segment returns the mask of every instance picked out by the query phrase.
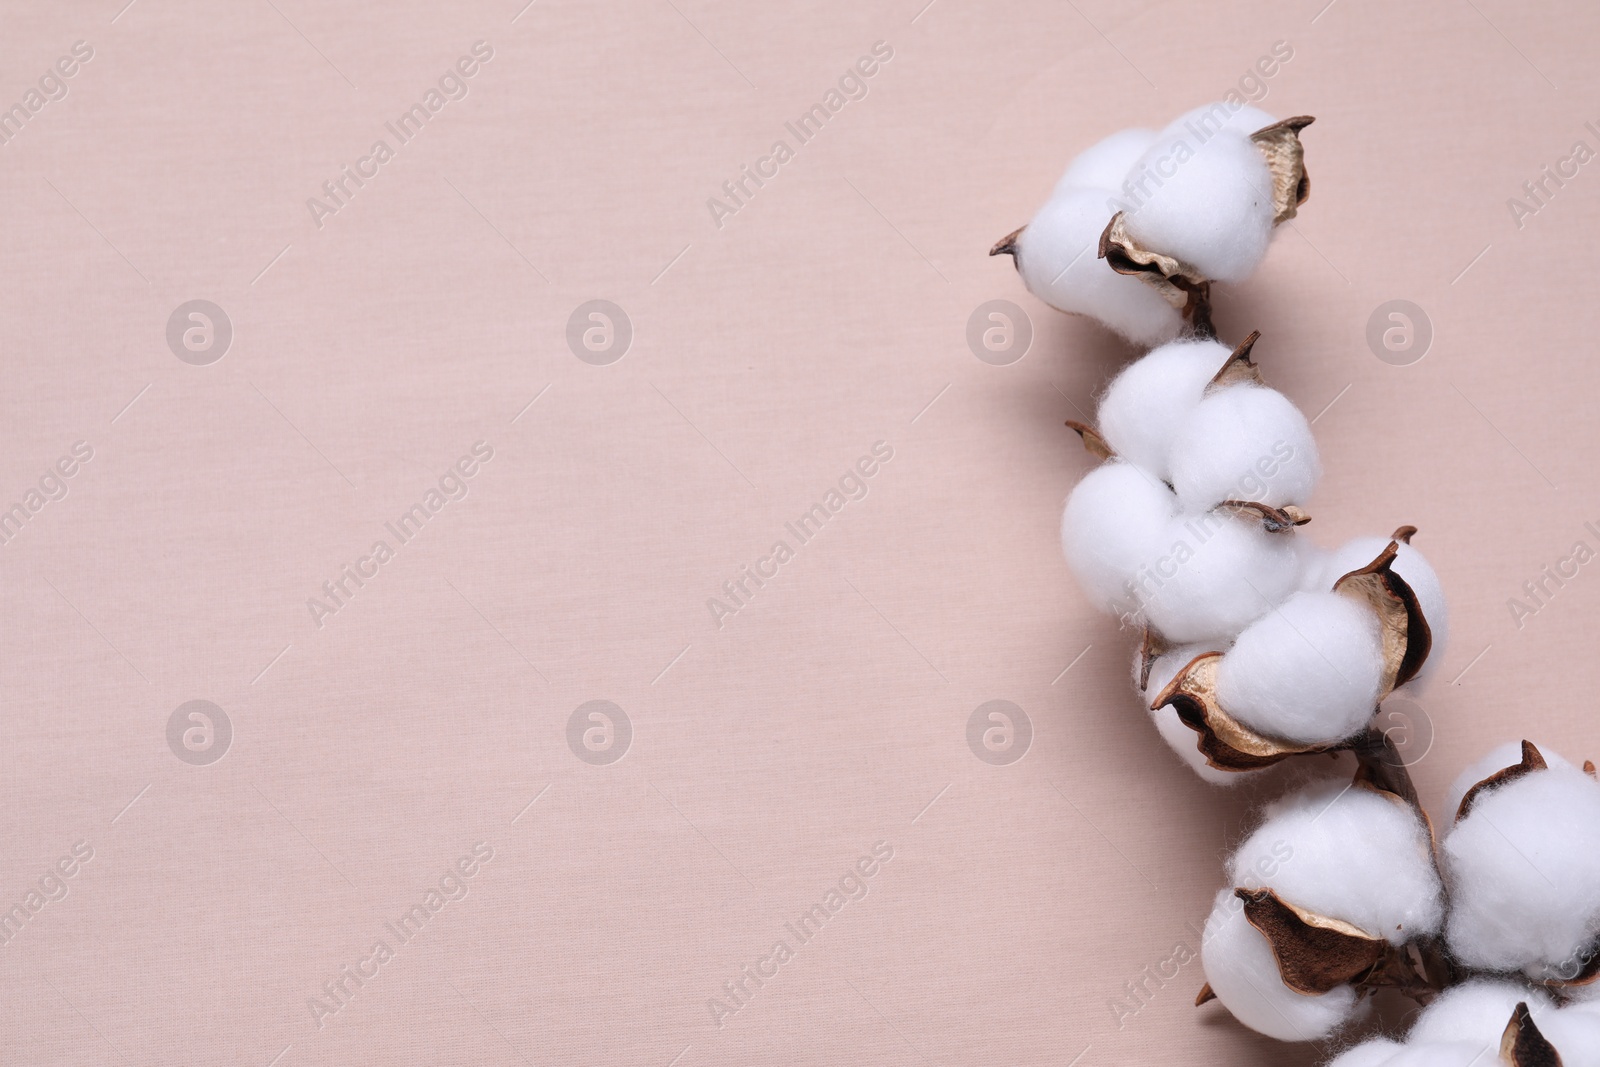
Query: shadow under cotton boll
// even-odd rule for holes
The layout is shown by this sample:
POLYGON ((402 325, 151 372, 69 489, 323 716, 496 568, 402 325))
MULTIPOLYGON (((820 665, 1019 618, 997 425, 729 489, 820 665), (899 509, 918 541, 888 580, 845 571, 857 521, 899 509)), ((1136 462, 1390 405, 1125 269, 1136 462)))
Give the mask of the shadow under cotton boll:
POLYGON ((1109 385, 1098 407, 1098 428, 1114 452, 1164 480, 1171 480, 1170 465, 1174 437, 1188 416, 1201 401, 1207 386, 1233 353, 1229 347, 1216 341, 1178 340, 1157 348, 1124 369, 1109 385))
POLYGON ((1202 140, 1185 127, 1163 133, 1139 159, 1121 188, 1121 207, 1126 213, 1127 231, 1141 246, 1175 257, 1210 278, 1228 282, 1244 281, 1259 265, 1272 238, 1276 211, 1272 173, 1249 136, 1228 127, 1202 140))
MULTIPOLYGON (((1173 437, 1171 465, 1173 487, 1186 511, 1203 511, 1229 499, 1247 499, 1275 507, 1306 504, 1321 476, 1320 459, 1310 427, 1303 414, 1280 392, 1255 385, 1237 385, 1209 394, 1194 407, 1173 437)), ((1370 563, 1376 552, 1361 564, 1370 563)))
POLYGON ((1301 593, 1289 597, 1284 603, 1246 628, 1222 659, 1217 672, 1217 699, 1237 720, 1268 736, 1306 744, 1334 742, 1363 730, 1379 700, 1384 657, 1381 631, 1377 616, 1363 603, 1336 593, 1301 593))
POLYGON ((1116 273, 1098 254, 1099 240, 1115 209, 1109 205, 1113 194, 1106 189, 1075 189, 1051 198, 1016 239, 1014 251, 1017 267, 1028 290, 1054 308, 1091 317, 1138 345, 1153 345, 1173 338, 1181 328, 1182 316, 1153 287, 1137 278, 1116 273))

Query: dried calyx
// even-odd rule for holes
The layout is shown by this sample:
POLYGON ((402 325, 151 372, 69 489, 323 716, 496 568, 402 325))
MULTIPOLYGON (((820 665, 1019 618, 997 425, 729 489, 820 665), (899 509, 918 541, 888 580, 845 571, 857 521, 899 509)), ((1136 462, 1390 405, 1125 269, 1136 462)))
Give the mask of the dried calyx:
MULTIPOLYGON (((1249 771, 1271 765, 1295 755, 1352 748, 1352 739, 1342 738, 1320 743, 1298 743, 1270 737, 1243 724, 1222 705, 1217 696, 1217 671, 1224 653, 1213 651, 1197 656, 1182 668, 1151 704, 1153 710, 1172 705, 1180 720, 1199 735, 1197 745, 1211 767, 1229 771, 1249 771)), ((1394 539, 1370 565, 1343 576, 1334 586, 1334 592, 1354 599, 1372 609, 1382 634, 1383 659, 1379 700, 1413 677, 1425 661, 1431 647, 1431 633, 1412 589, 1392 568, 1399 542, 1394 539)), ((1159 636, 1147 636, 1145 647, 1150 650, 1165 645, 1159 636)))

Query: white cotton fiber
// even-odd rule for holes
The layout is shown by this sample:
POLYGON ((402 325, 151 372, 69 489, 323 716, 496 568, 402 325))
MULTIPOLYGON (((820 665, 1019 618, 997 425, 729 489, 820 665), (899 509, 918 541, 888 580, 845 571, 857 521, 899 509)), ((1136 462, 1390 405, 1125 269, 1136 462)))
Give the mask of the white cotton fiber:
POLYGON ((1015 252, 1016 265, 1028 290, 1058 310, 1090 316, 1136 344, 1153 346, 1177 335, 1183 318, 1152 286, 1132 276, 1118 274, 1097 254, 1099 239, 1114 212, 1110 190, 1081 188, 1058 193, 1049 200, 1017 238, 1015 252))
POLYGON ((1498 1045, 1487 1048, 1480 1044, 1463 1042, 1447 1042, 1443 1043, 1424 1043, 1407 1046, 1383 1064, 1383 1067, 1500 1067, 1497 1056, 1498 1045))
MULTIPOLYGON (((1500 771, 1519 764, 1522 758, 1520 739, 1502 743, 1459 773, 1450 786, 1443 812, 1443 818, 1447 824, 1453 822, 1465 793, 1474 786, 1500 771)), ((1572 764, 1558 753, 1535 740, 1533 742, 1548 766, 1553 767, 1572 768, 1572 764)))
POLYGON ((1267 533, 1255 520, 1221 513, 1175 518, 1168 526, 1159 554, 1139 569, 1136 581, 1148 622, 1166 639, 1177 642, 1208 641, 1232 636, 1280 602, 1295 588, 1298 572, 1292 533, 1267 533))
POLYGON ((1273 179, 1263 156, 1246 135, 1227 128, 1201 143, 1192 132, 1182 128, 1163 132, 1132 167, 1120 190, 1128 233, 1141 248, 1176 257, 1213 280, 1241 282, 1260 264, 1272 236, 1275 212, 1273 179))
POLYGON ((1203 511, 1229 499, 1256 501, 1274 507, 1306 504, 1322 472, 1310 426, 1303 415, 1286 397, 1274 390, 1250 384, 1239 384, 1212 392, 1195 405, 1172 438, 1171 482, 1185 511, 1203 511))
POLYGON ((1129 128, 1114 133, 1084 150, 1073 160, 1057 184, 1054 195, 1082 187, 1111 190, 1120 186, 1132 167, 1157 137, 1156 131, 1139 128, 1129 128))
POLYGON ((1327 917, 1339 919, 1398 945, 1438 930, 1444 917, 1443 890, 1432 862, 1431 843, 1422 823, 1410 807, 1390 796, 1336 782, 1318 784, 1269 804, 1263 824, 1237 849, 1228 866, 1234 887, 1273 889, 1282 900, 1327 917))
POLYGON ((1243 1024, 1265 1035, 1285 1041, 1310 1041, 1325 1037, 1355 1016, 1360 1005, 1353 986, 1341 986, 1323 995, 1304 995, 1284 986, 1268 941, 1245 919, 1242 904, 1229 888, 1219 892, 1204 930, 1201 957, 1206 980, 1222 1004, 1243 1024))
POLYGON ((1171 135, 1189 134, 1192 144, 1199 144, 1224 127, 1246 136, 1274 123, 1278 120, 1266 112, 1247 104, 1232 105, 1221 100, 1195 108, 1174 120, 1162 132, 1171 135))
MULTIPOLYGON (((1261 771, 1231 772, 1210 767, 1198 747, 1199 734, 1180 721, 1174 706, 1168 705, 1153 710, 1148 707, 1184 666, 1203 653, 1217 649, 1207 644, 1187 644, 1170 650, 1160 656, 1152 663, 1147 687, 1138 690, 1141 702, 1148 711, 1160 736, 1185 764, 1203 780, 1214 785, 1233 786, 1261 771)), ((1136 653, 1134 668, 1136 690, 1143 657, 1136 653)))
MULTIPOLYGON (((1417 680, 1422 680, 1442 660, 1449 636, 1449 614, 1441 583, 1437 574, 1420 551, 1403 541, 1399 546, 1392 570, 1412 588, 1432 634, 1432 650, 1417 680)), ((1333 551, 1326 560, 1318 582, 1329 590, 1339 578, 1372 563, 1389 543, 1389 538, 1369 536, 1351 540, 1333 551)))
POLYGON ((1327 592, 1331 590, 1331 582, 1325 585, 1323 581, 1323 573, 1328 564, 1331 553, 1317 545, 1308 537, 1301 535, 1296 538, 1296 546, 1301 576, 1297 587, 1300 591, 1319 592, 1327 592))
POLYGON ((1341 594, 1298 592, 1243 630, 1218 667, 1217 697, 1223 708, 1247 726, 1271 737, 1305 743, 1334 742, 1361 732, 1376 711, 1384 662, 1381 630, 1376 614, 1368 605, 1341 594))
POLYGON ((1116 455, 1137 464, 1163 480, 1170 480, 1169 461, 1176 431, 1201 400, 1207 385, 1229 359, 1232 349, 1216 341, 1181 340, 1160 346, 1124 369, 1111 383, 1100 402, 1097 417, 1098 428, 1116 455))
POLYGON ((1467 816, 1449 830, 1440 850, 1451 889, 1451 911, 1445 931, 1452 955, 1468 966, 1494 970, 1521 970, 1535 980, 1575 976, 1600 937, 1600 784, 1576 768, 1552 766, 1478 794, 1467 816))
POLYGON ((1115 615, 1136 610, 1139 600, 1129 592, 1129 586, 1146 560, 1158 557, 1167 543, 1167 532, 1175 512, 1175 498, 1162 482, 1131 464, 1114 459, 1089 472, 1072 491, 1064 508, 1061 533, 1063 553, 1080 585, 1096 606, 1115 615))
POLYGON ((1536 1017, 1535 1024, 1548 1041, 1555 1047, 1562 1059, 1562 1067, 1600 1067, 1600 1017, 1581 1009, 1565 1008, 1536 1017))
POLYGON ((1548 996, 1522 983, 1497 979, 1474 979, 1448 989, 1422 1011, 1408 1035, 1408 1043, 1468 1042, 1497 1049, 1503 1032, 1518 1002, 1527 1002, 1538 1023, 1554 1004, 1548 996))
POLYGON ((1379 1037, 1369 1040, 1348 1049, 1326 1064, 1325 1067, 1384 1067, 1394 1055, 1403 1048, 1399 1043, 1387 1038, 1379 1037))

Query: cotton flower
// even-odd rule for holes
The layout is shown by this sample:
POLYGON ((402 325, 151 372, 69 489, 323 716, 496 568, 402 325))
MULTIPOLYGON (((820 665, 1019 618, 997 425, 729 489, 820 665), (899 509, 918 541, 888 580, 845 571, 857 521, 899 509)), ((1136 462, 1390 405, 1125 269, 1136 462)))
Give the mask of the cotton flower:
POLYGON ((1521 762, 1524 771, 1470 792, 1467 809, 1442 840, 1442 857, 1451 888, 1451 910, 1446 932, 1449 950, 1462 964, 1487 970, 1520 971, 1536 980, 1569 980, 1578 976, 1600 950, 1600 784, 1580 769, 1544 760, 1535 746, 1526 746, 1532 757, 1521 762))
POLYGON ((1176 498, 1162 482, 1132 464, 1113 460, 1086 475, 1073 490, 1063 512, 1061 533, 1063 553, 1077 580, 1099 609, 1119 614, 1137 612, 1140 600, 1132 585, 1142 567, 1167 547, 1167 529, 1176 511, 1176 498))
MULTIPOLYGON (((1248 1027, 1283 1040, 1314 1040, 1326 1037, 1355 1018, 1362 1004, 1353 985, 1317 970, 1317 960, 1293 955, 1290 941, 1274 942, 1252 917, 1240 893, 1260 902, 1264 890, 1282 908, 1344 931, 1346 941, 1371 947, 1374 965, 1386 944, 1400 945, 1437 931, 1444 915, 1442 889, 1433 866, 1428 833, 1415 812, 1394 795, 1325 782, 1269 805, 1263 824, 1234 853, 1227 872, 1235 888, 1218 894, 1207 927, 1201 958, 1209 986, 1226 1008, 1248 1027), (1300 961, 1290 981, 1285 972, 1286 958, 1300 961)), ((1275 927, 1274 938, 1287 939, 1282 929, 1275 927)))
POLYGON ((1378 618, 1366 604, 1339 594, 1298 592, 1242 631, 1218 667, 1216 693, 1219 703, 1236 719, 1264 735, 1305 743, 1334 742, 1360 732, 1372 717, 1378 704, 1384 656, 1378 618))
POLYGON ((1127 231, 1141 247, 1166 254, 1193 266, 1210 279, 1233 282, 1246 279, 1260 263, 1273 234, 1275 210, 1273 177, 1263 156, 1247 135, 1225 128, 1201 143, 1189 130, 1168 130, 1157 138, 1130 170, 1131 195, 1125 196, 1127 231))
POLYGON ((1113 212, 1109 205, 1113 194, 1107 189, 1072 187, 1052 197, 1016 237, 1011 250, 1021 277, 1029 291, 1058 310, 1091 316, 1136 344, 1151 345, 1175 337, 1181 325, 1181 314, 1154 289, 1137 278, 1116 273, 1097 253, 1099 238, 1113 212))
POLYGON ((1180 340, 1159 347, 1128 366, 1113 380, 1101 399, 1097 413, 1098 428, 1115 454, 1142 467, 1160 480, 1170 482, 1175 437, 1204 395, 1205 389, 1231 355, 1229 347, 1213 340, 1180 340))
POLYGON ((1293 214, 1306 189, 1298 133, 1309 118, 1277 124, 1259 109, 1216 103, 1189 112, 1158 133, 1138 128, 1119 131, 1090 146, 1072 161, 1043 206, 1026 226, 998 242, 990 254, 1011 254, 1028 290, 1057 309, 1094 318, 1136 344, 1150 345, 1175 337, 1187 313, 1199 332, 1209 331, 1209 281, 1243 281, 1261 261, 1276 225, 1293 214), (1115 248, 1102 248, 1103 235, 1115 248))
POLYGON ((1306 504, 1320 477, 1321 466, 1309 423, 1291 401, 1273 389, 1251 384, 1240 384, 1214 390, 1199 401, 1182 419, 1171 442, 1169 461, 1174 489, 1186 511, 1201 511, 1228 500, 1252 500, 1275 507, 1306 504))

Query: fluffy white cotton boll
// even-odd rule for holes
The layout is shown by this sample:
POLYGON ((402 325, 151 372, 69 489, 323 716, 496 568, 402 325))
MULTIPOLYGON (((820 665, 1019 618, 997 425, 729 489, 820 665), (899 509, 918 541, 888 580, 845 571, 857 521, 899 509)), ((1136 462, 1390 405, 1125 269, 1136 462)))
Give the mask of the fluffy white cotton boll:
POLYGON ((1113 195, 1109 190, 1080 188, 1057 193, 1034 217, 1016 240, 1015 257, 1018 270, 1029 291, 1058 310, 1090 316, 1136 344, 1147 346, 1163 342, 1177 335, 1183 318, 1154 288, 1137 278, 1116 273, 1097 254, 1099 238, 1115 210, 1108 205, 1113 195))
POLYGON ((1317 545, 1304 535, 1296 537, 1296 547, 1300 568, 1299 590, 1310 592, 1327 592, 1331 590, 1331 583, 1324 585, 1322 577, 1332 553, 1317 545))
POLYGON ((1361 731, 1372 717, 1377 706, 1384 660, 1381 627, 1371 607, 1341 594, 1298 592, 1243 630, 1217 668, 1217 698, 1222 707, 1244 724, 1268 736, 1305 743, 1338 741, 1361 731))
POLYGON ((1116 455, 1139 465, 1163 480, 1170 480, 1169 464, 1175 434, 1194 408, 1201 402, 1205 389, 1231 355, 1232 349, 1216 341, 1182 340, 1160 346, 1127 367, 1110 384, 1100 402, 1097 415, 1098 428, 1116 455))
POLYGON ((1480 1044, 1464 1042, 1446 1042, 1442 1043, 1424 1043, 1406 1046, 1383 1064, 1383 1067, 1495 1067, 1498 1063, 1498 1043, 1488 1048, 1480 1044))
POLYGON ((1207 641, 1230 637, 1275 606, 1294 590, 1298 573, 1292 532, 1268 533, 1252 519, 1217 513, 1174 518, 1160 541, 1159 551, 1137 570, 1136 582, 1148 622, 1170 642, 1207 641))
POLYGON ((1159 554, 1166 543, 1167 531, 1175 512, 1175 497, 1160 480, 1128 463, 1113 459, 1085 475, 1069 496, 1062 516, 1062 552, 1079 583, 1096 606, 1115 615, 1138 609, 1138 598, 1128 590, 1143 562, 1159 554))
MULTIPOLYGON (((1442 584, 1437 574, 1422 553, 1411 545, 1403 542, 1398 545, 1398 551, 1392 569, 1414 592, 1432 634, 1432 650, 1423 670, 1412 684, 1424 679, 1442 660, 1449 636, 1449 615, 1442 584)), ((1328 558, 1318 582, 1329 590, 1340 577, 1371 564, 1390 542, 1388 538, 1368 536, 1351 540, 1333 551, 1328 558)))
POLYGON ((1478 794, 1466 817, 1454 825, 1443 839, 1441 852, 1453 895, 1445 937, 1452 954, 1467 966, 1495 970, 1521 970, 1534 979, 1574 977, 1600 937, 1600 785, 1579 769, 1553 766, 1528 774, 1478 794))
POLYGON ((1468 1042, 1497 1049, 1504 1030, 1518 1002, 1526 1002, 1540 1024, 1553 1003, 1549 996, 1522 983, 1498 979, 1475 979, 1447 989, 1422 1011, 1408 1035, 1409 1043, 1468 1042))
POLYGON ((1133 166, 1119 193, 1128 233, 1141 248, 1173 256, 1214 280, 1237 282, 1246 279, 1261 262, 1272 236, 1275 212, 1273 179, 1266 162, 1248 136, 1226 128, 1201 144, 1187 131, 1163 132, 1133 166))
POLYGON ((1288 796, 1268 806, 1265 820, 1236 851, 1227 868, 1234 886, 1251 889, 1271 888, 1285 901, 1324 916, 1339 919, 1398 945, 1437 931, 1444 919, 1444 892, 1432 861, 1431 842, 1421 821, 1410 807, 1390 796, 1329 781, 1288 796))
POLYGON ((1200 143, 1224 128, 1247 135, 1275 123, 1277 119, 1260 109, 1247 104, 1235 106, 1223 101, 1218 101, 1195 108, 1174 120, 1161 132, 1172 135, 1190 134, 1193 143, 1200 143))
POLYGON ((1386 1067, 1391 1058, 1403 1048, 1399 1043, 1387 1038, 1377 1037, 1349 1048, 1334 1059, 1328 1062, 1324 1067, 1386 1067))
POLYGON ((1212 392, 1195 405, 1172 438, 1171 482, 1185 511, 1204 511, 1228 499, 1256 501, 1274 507, 1306 504, 1321 476, 1321 465, 1310 425, 1300 411, 1281 393, 1261 386, 1242 384, 1212 392))
MULTIPOLYGON (((1218 786, 1232 786, 1262 772, 1258 770, 1238 772, 1225 771, 1209 766, 1198 747, 1199 734, 1180 720, 1174 707, 1169 705, 1149 711, 1161 739, 1204 781, 1218 786)), ((1152 662, 1147 687, 1138 690, 1143 706, 1147 708, 1172 680, 1179 670, 1201 654, 1219 649, 1209 644, 1188 644, 1169 650, 1152 662)), ((1136 690, 1143 656, 1136 654, 1134 668, 1136 690)))
POLYGON ((1323 995, 1304 995, 1284 986, 1274 954, 1264 936, 1246 921, 1241 903, 1229 888, 1218 893, 1204 930, 1201 957, 1206 980, 1219 1000, 1241 1023, 1263 1034, 1286 1042, 1319 1040, 1353 1019, 1363 1005, 1352 986, 1340 986, 1323 995))
POLYGON ((1057 184, 1054 195, 1078 188, 1115 189, 1121 185, 1128 172, 1158 136, 1156 131, 1142 128, 1129 128, 1114 133, 1084 150, 1073 160, 1057 184))
MULTIPOLYGON (((1521 741, 1515 740, 1501 743, 1459 773, 1450 786, 1443 818, 1448 822, 1453 820, 1463 798, 1468 790, 1497 772, 1519 764, 1521 760, 1521 741)), ((1573 768, 1572 764, 1558 753, 1535 740, 1534 744, 1549 767, 1573 768)))

